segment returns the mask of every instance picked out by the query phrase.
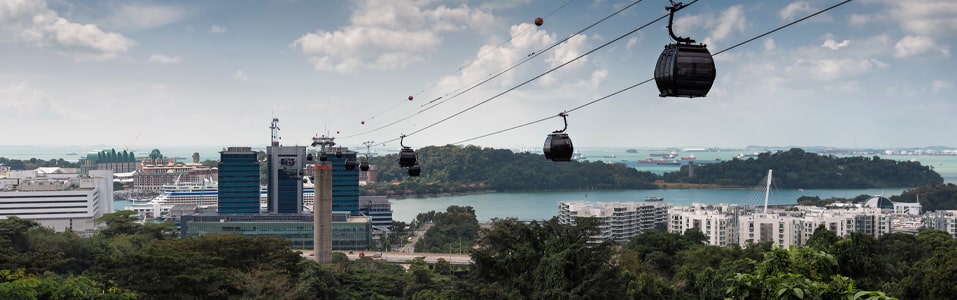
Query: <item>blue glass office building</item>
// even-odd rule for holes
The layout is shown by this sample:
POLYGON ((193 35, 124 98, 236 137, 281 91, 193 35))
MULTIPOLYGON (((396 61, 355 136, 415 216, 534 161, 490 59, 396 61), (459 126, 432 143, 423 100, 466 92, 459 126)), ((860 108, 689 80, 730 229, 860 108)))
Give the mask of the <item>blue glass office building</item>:
POLYGON ((218 203, 217 212, 222 213, 240 214, 260 212, 260 170, 256 152, 252 151, 250 147, 230 147, 220 153, 221 157, 218 166, 218 203))
POLYGON ((305 165, 305 157, 306 150, 304 146, 283 146, 275 145, 267 148, 268 162, 268 193, 267 208, 269 213, 297 214, 302 213, 303 199, 303 169, 305 165))
POLYGON ((356 152, 352 151, 344 147, 336 147, 326 150, 327 158, 333 167, 332 172, 332 211, 348 211, 354 216, 358 216, 360 211, 359 204, 359 171, 357 156, 356 152), (345 162, 349 159, 356 161, 356 167, 352 170, 345 170, 345 162), (341 153, 341 157, 336 157, 337 151, 341 153))

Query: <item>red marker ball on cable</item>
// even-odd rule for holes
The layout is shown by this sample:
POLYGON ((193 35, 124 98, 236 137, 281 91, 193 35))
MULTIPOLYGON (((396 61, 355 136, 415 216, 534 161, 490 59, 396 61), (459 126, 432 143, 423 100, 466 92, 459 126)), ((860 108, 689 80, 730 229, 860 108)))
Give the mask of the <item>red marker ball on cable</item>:
POLYGON ((408 100, 411 101, 413 100, 413 96, 409 95, 411 96, 408 96, 408 100))
POLYGON ((537 17, 534 21, 534 24, 537 26, 542 26, 543 24, 543 19, 541 17, 537 17))

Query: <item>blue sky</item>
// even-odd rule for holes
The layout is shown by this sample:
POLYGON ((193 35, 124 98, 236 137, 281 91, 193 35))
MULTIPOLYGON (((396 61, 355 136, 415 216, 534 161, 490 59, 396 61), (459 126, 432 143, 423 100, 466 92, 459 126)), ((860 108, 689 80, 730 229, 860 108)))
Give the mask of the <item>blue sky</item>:
MULTIPOLYGON (((415 147, 453 143, 554 115, 649 79, 662 46, 670 41, 663 20, 523 86, 438 124, 444 119, 514 87, 665 14, 666 1, 644 1, 458 97, 449 97, 594 23, 632 2, 626 1, 553 1, 112 1, 0 0, 0 145, 160 145, 268 145, 270 119, 279 118, 283 144, 308 144, 313 135, 329 133, 342 145, 356 147, 365 141, 386 142, 393 148, 400 133, 411 134, 404 144, 415 147), (413 114, 410 118, 375 131, 369 131, 413 114), (534 17, 546 17, 542 27, 533 26, 534 17)), ((719 75, 708 97, 692 99, 660 98, 653 81, 571 113, 568 131, 577 147, 619 147, 788 145, 886 148, 935 145, 956 146, 957 84, 952 48, 957 39, 957 1, 948 0, 858 0, 715 57, 719 75)), ((700 1, 676 14, 675 33, 705 42, 714 53, 838 2, 834 1, 700 1)), ((467 143, 491 147, 540 147, 547 133, 562 127, 561 119, 553 119, 467 143)))

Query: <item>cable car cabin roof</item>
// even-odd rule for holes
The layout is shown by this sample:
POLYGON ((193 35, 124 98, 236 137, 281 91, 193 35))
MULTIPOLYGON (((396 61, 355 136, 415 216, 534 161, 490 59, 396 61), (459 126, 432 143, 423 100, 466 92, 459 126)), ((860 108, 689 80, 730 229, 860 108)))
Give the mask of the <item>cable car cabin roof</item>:
POLYGON ((661 54, 655 68, 654 77, 660 93, 659 97, 705 97, 710 90, 716 77, 716 70, 713 58, 705 45, 681 44, 668 44, 661 54))
POLYGON ((406 147, 400 150, 399 157, 399 163, 400 167, 410 167, 416 164, 416 153, 412 148, 406 147))
POLYGON ((572 142, 568 135, 564 133, 553 133, 548 135, 544 143, 543 152, 546 158, 553 161, 570 161, 574 151, 572 142))

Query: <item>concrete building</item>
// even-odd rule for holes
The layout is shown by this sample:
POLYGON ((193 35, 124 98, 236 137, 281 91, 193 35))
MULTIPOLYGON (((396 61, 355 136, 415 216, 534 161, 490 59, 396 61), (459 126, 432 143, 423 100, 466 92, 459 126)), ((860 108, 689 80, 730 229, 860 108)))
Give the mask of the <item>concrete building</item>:
POLYGON ((921 206, 919 203, 895 202, 883 196, 874 196, 866 201, 863 206, 869 208, 879 208, 884 213, 889 213, 904 214, 918 216, 921 214, 921 206))
POLYGON ((248 147, 230 147, 220 153, 221 157, 218 166, 219 174, 217 208, 220 213, 260 213, 260 180, 259 163, 257 159, 257 154, 248 147))
POLYGON ((924 215, 924 226, 927 228, 939 230, 946 232, 956 239, 957 237, 957 210, 938 210, 940 211, 929 212, 924 215))
POLYGON ((282 146, 277 144, 267 147, 267 168, 268 186, 267 211, 270 213, 284 213, 301 214, 303 205, 303 184, 304 170, 306 159, 306 146, 282 146))
MULTIPOLYGON (((248 236, 274 236, 290 240, 292 249, 313 249, 314 222, 313 215, 309 214, 237 214, 199 213, 181 216, 181 236, 185 237, 219 233, 233 233, 248 236)), ((332 212, 332 250, 364 250, 369 248, 371 244, 371 219, 363 216, 351 216, 351 212, 332 212)))
POLYGON ((738 221, 739 216, 744 213, 745 208, 734 205, 723 204, 713 205, 695 203, 689 206, 675 206, 669 209, 668 216, 668 232, 682 234, 689 229, 696 228, 708 237, 708 244, 720 246, 725 246, 739 242, 738 221))
POLYGON ((664 227, 667 223, 668 209, 671 205, 656 203, 628 202, 569 202, 561 201, 558 206, 558 219, 561 224, 576 224, 576 219, 585 217, 599 219, 602 223, 599 227, 600 231, 598 235, 590 237, 589 243, 599 243, 607 241, 626 242, 635 236, 658 227, 664 227))
POLYGON ((0 183, 0 218, 7 218, 13 216, 36 221, 42 225, 59 232, 69 229, 82 234, 92 234, 98 226, 95 220, 104 214, 113 212, 113 199, 112 170, 90 170, 87 176, 59 173, 55 177, 38 176, 27 178, 8 178, 0 183))

